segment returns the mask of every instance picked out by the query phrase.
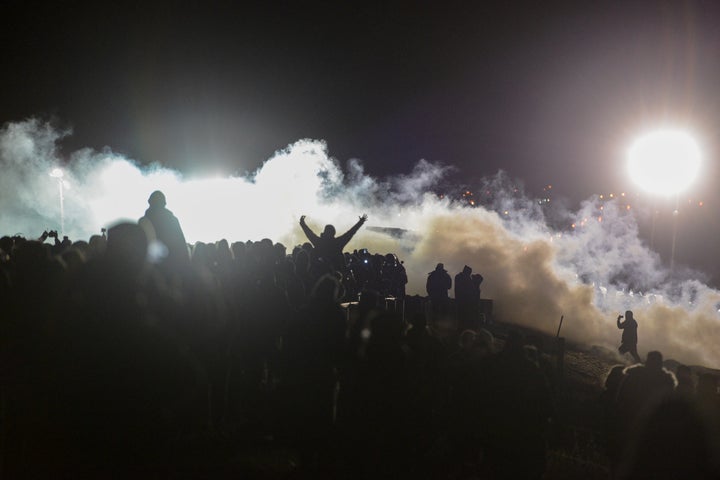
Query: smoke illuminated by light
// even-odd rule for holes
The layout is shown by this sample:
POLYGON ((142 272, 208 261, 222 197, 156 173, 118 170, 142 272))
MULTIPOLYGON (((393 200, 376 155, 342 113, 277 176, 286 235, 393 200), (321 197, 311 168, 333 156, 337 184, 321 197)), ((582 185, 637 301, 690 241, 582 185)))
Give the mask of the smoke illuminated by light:
POLYGON ((484 207, 435 195, 431 190, 445 174, 447 167, 422 160, 406 175, 380 180, 365 173, 360 161, 350 161, 343 167, 331 157, 323 141, 301 140, 279 151, 250 176, 191 178, 157 165, 144 166, 108 150, 97 152, 86 148, 60 160, 55 149, 64 134, 38 119, 6 124, 0 131, 0 233, 37 238, 45 229, 58 229, 57 180, 46 173, 63 164, 64 179, 73 185, 65 194, 65 230, 70 239, 84 239, 121 220, 135 221, 144 214, 151 191, 163 190, 170 209, 178 216, 189 242, 258 240, 266 237, 292 248, 306 240, 297 222, 302 214, 316 231, 331 223, 342 233, 365 212, 370 218, 347 248, 367 248, 374 253, 396 252, 407 268, 409 294, 424 295, 425 279, 439 261, 454 275, 467 264, 484 276, 483 298, 493 298, 496 319, 533 327, 554 335, 560 315, 564 315, 563 335, 572 340, 616 348, 620 338, 614 321, 618 312, 633 309, 640 324, 640 350, 660 349, 668 357, 687 363, 720 366, 720 351, 715 347, 720 334, 720 293, 704 285, 699 272, 669 274, 657 255, 640 240, 637 224, 625 201, 590 198, 577 212, 568 212, 564 225, 574 226, 561 233, 549 227, 537 202, 525 197, 517 184, 501 173, 486 180, 475 192, 492 192, 492 206, 484 207), (387 228, 406 233, 397 236, 382 232, 387 228), (594 221, 602 207, 602 221, 594 221))
POLYGON ((628 151, 629 169, 630 178, 642 188, 651 193, 666 195, 674 195, 686 189, 695 179, 699 171, 701 154, 698 145, 687 133, 673 130, 662 130, 645 135, 634 142, 628 151))

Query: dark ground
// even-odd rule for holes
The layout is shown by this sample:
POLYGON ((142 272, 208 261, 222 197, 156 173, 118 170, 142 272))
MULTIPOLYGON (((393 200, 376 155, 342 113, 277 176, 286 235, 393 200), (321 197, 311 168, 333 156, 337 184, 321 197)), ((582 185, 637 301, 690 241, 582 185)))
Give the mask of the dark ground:
MULTIPOLYGON (((557 410, 548 439, 548 460, 545 479, 609 479, 608 463, 601 444, 601 414, 597 400, 602 390, 605 376, 611 367, 624 362, 615 352, 599 347, 579 345, 566 342, 561 364, 557 337, 501 323, 493 323, 487 327, 496 337, 496 349, 501 349, 508 331, 512 328, 541 338, 544 360, 556 369, 556 406, 557 410)), ((294 448, 284 445, 250 426, 238 426, 237 431, 215 432, 204 438, 188 439, 184 449, 188 452, 180 462, 180 469, 190 479, 197 475, 215 478, 233 478, 282 479, 308 478, 297 472, 298 453, 294 448)), ((448 479, 481 478, 477 476, 448 472, 448 479)), ((673 372, 677 364, 669 359, 665 366, 673 372)), ((696 374, 703 367, 692 367, 696 374)))

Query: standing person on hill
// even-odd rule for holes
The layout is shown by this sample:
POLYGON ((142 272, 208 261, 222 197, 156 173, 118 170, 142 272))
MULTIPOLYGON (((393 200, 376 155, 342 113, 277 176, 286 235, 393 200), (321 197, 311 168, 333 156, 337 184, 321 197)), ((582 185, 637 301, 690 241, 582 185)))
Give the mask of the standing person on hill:
POLYGON ((617 318, 617 327, 623 331, 621 340, 621 344, 617 351, 622 354, 627 353, 631 354, 636 363, 641 363, 641 359, 637 351, 637 344, 638 340, 637 333, 638 325, 634 318, 632 311, 628 310, 625 313, 625 322, 620 322, 624 315, 619 315, 617 318))
POLYGON ((344 270, 345 264, 345 260, 343 254, 343 249, 368 218, 364 213, 355 225, 342 235, 335 237, 336 230, 334 226, 330 224, 326 225, 320 237, 311 230, 307 225, 305 221, 306 216, 302 215, 300 219, 300 225, 307 238, 316 250, 317 256, 330 265, 336 270, 340 271, 344 270))

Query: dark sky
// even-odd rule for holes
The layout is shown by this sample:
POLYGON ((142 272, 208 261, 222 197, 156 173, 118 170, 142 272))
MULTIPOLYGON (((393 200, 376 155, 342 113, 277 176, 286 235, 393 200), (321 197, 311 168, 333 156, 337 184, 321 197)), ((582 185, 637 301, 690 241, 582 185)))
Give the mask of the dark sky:
POLYGON ((33 115, 52 116, 75 130, 63 148, 108 146, 143 162, 157 161, 185 172, 251 172, 274 151, 302 137, 327 139, 331 154, 341 161, 360 157, 371 175, 406 173, 419 158, 455 165, 466 178, 494 173, 501 168, 524 180, 532 192, 551 182, 557 193, 578 200, 595 193, 628 189, 623 153, 632 137, 646 128, 666 122, 686 125, 697 134, 706 156, 706 173, 697 188, 701 195, 710 195, 720 120, 720 4, 710 1, 508 2, 313 2, 76 2, 3 1, 0 17, 3 68, 0 77, 0 121, 18 120, 33 115))

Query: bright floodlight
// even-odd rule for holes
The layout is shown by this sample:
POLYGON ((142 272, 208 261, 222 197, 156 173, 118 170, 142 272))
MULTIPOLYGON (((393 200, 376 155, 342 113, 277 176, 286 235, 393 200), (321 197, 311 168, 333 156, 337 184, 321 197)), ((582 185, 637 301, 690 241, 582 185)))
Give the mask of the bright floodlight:
POLYGON ((628 154, 629 162, 629 172, 632 180, 645 190, 652 193, 667 195, 674 195, 687 188, 697 176, 700 164, 700 150, 695 141, 686 133, 674 130, 664 130, 650 133, 638 139, 631 147, 628 154))
POLYGON ((63 171, 59 168, 54 168, 50 173, 49 175, 55 178, 61 179, 64 175, 63 171))

